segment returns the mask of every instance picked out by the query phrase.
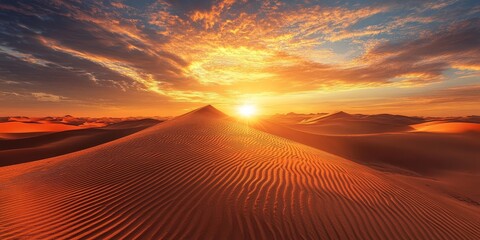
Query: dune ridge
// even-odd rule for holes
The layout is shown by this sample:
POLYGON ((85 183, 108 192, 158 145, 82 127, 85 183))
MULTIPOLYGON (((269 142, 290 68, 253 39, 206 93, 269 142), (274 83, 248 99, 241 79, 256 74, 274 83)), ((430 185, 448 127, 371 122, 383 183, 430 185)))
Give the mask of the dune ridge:
POLYGON ((379 172, 364 166, 301 144, 254 129, 223 116, 212 107, 207 107, 103 145, 63 156, 39 161, 0 168, 0 239, 32 238, 41 239, 103 239, 107 238, 146 239, 471 239, 480 236, 480 220, 478 212, 452 205, 447 201, 433 198, 379 172))

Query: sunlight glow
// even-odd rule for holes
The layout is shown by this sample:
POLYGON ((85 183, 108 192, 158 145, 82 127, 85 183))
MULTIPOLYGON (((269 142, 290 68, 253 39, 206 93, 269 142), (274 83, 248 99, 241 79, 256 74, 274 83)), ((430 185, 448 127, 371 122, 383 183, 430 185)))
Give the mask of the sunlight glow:
POLYGON ((257 112, 257 110, 255 106, 250 104, 247 104, 239 106, 237 110, 240 116, 249 118, 250 117, 254 116, 257 112))

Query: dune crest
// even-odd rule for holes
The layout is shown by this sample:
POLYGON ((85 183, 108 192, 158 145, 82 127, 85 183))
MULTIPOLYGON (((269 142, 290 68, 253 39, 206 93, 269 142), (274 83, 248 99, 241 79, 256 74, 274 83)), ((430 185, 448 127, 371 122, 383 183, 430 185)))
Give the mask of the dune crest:
POLYGON ((207 105, 199 108, 184 114, 177 117, 177 119, 190 118, 200 118, 215 119, 219 119, 226 118, 229 116, 217 109, 211 105, 207 105))
POLYGON ((243 124, 227 120, 226 115, 208 106, 174 119, 98 147, 65 156, 19 165, 0 168, 2 191, 0 195, 0 239, 11 239, 24 237, 38 239, 72 238, 93 239, 322 239, 472 239, 480 235, 479 212, 457 207, 442 199, 436 199, 372 169, 310 147, 251 128, 243 124))
POLYGON ((300 124, 317 124, 323 121, 335 120, 340 119, 347 119, 352 118, 352 115, 342 111, 334 113, 319 116, 315 116, 311 118, 303 119, 303 120, 298 123, 300 124))

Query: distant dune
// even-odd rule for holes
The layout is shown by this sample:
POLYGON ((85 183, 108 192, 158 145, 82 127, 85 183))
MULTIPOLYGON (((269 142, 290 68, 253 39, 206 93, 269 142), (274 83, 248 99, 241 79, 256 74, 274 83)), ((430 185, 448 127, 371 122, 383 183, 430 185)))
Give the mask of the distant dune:
MULTIPOLYGON (((104 117, 100 118, 80 117, 74 117, 70 115, 59 117, 27 117, 23 116, 7 117, 0 117, 0 138, 21 138, 26 136, 41 135, 41 133, 47 133, 90 128, 96 128, 108 126, 113 124, 145 119, 145 118, 132 117, 126 118, 118 118, 104 117)), ((155 120, 162 121, 166 120, 168 118, 163 118, 155 117, 155 120)))
MULTIPOLYGON (((21 137, 17 136, 13 138, 4 139, 0 139, 0 166, 4 166, 22 163, 45 158, 61 155, 91 147, 114 140, 139 131, 156 124, 160 121, 151 119, 145 119, 143 120, 127 121, 110 125, 106 127, 85 129, 79 128, 80 130, 61 131, 53 133, 44 133, 21 137)), ((47 124, 38 124, 41 125, 49 125, 47 124)))
POLYGON ((21 133, 44 132, 54 132, 70 130, 76 130, 81 128, 77 126, 57 123, 34 123, 14 122, 4 122, 0 124, 0 133, 21 133))
POLYGON ((301 121, 300 123, 307 124, 313 124, 318 123, 322 121, 334 120, 338 120, 353 119, 354 117, 354 116, 345 112, 341 111, 339 112, 333 113, 307 119, 301 121))
MULTIPOLYGON (((0 198, 0 239, 71 239, 254 239, 476 239, 480 234, 480 214, 479 209, 442 196, 404 180, 357 163, 287 139, 254 129, 225 115, 211 106, 208 106, 125 137, 95 147, 58 157, 0 168, 1 193, 0 198)), ((263 129, 277 134, 282 131, 283 126, 272 124, 263 129)))
POLYGON ((476 132, 480 132, 480 123, 455 122, 454 122, 432 121, 434 122, 429 122, 421 124, 412 125, 413 128, 417 131, 427 132, 448 133, 453 133, 476 132))
POLYGON ((24 132, 22 133, 0 133, 0 140, 8 140, 17 139, 28 138, 43 135, 51 133, 52 132, 24 132))
POLYGON ((409 117, 397 115, 384 114, 374 115, 349 114, 342 111, 337 113, 322 115, 315 115, 309 118, 305 118, 295 123, 282 122, 276 121, 277 122, 289 125, 288 127, 307 132, 312 132, 320 134, 341 135, 364 134, 388 132, 400 132, 414 130, 410 125, 424 122, 423 118, 413 117, 409 117))

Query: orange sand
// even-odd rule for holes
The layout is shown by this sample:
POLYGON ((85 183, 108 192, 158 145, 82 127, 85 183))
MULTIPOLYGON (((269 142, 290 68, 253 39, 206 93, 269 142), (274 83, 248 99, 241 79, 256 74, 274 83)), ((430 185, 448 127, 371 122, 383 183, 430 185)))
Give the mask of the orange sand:
POLYGON ((71 125, 54 123, 34 123, 12 122, 2 122, 4 123, 0 123, 0 133, 16 133, 39 132, 53 132, 71 130, 81 129, 80 127, 71 125))
POLYGON ((212 107, 209 106, 111 142, 81 151, 58 157, 0 168, 0 239, 71 239, 253 239, 476 239, 480 234, 480 214, 478 208, 469 207, 384 173, 357 163, 293 141, 254 129, 231 119, 212 107))
POLYGON ((417 131, 427 132, 450 133, 476 132, 480 132, 480 124, 478 123, 474 123, 454 122, 427 122, 427 123, 412 125, 413 128, 417 131))

